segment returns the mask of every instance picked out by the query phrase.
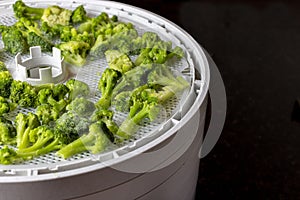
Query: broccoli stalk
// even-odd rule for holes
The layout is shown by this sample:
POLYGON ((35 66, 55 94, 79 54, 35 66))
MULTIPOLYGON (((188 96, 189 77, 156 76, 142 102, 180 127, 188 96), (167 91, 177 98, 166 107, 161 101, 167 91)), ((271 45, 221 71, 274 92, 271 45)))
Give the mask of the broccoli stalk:
POLYGON ((149 72, 154 66, 150 64, 146 64, 148 65, 141 65, 134 68, 125 73, 120 80, 113 90, 112 99, 112 103, 116 108, 117 110, 122 111, 128 111, 130 106, 129 104, 129 100, 133 90, 138 87, 143 85, 147 83, 147 77, 149 72))
POLYGON ((16 137, 17 142, 17 146, 20 150, 21 149, 28 147, 30 143, 29 142, 29 132, 39 126, 40 126, 40 122, 37 116, 38 115, 36 115, 32 113, 28 113, 27 115, 22 113, 19 113, 16 117, 15 121, 16 127, 17 136, 16 137))
POLYGON ((88 133, 84 134, 79 138, 73 142, 59 150, 56 154, 61 157, 65 159, 66 159, 74 155, 82 152, 87 150, 94 154, 98 153, 104 150, 110 143, 110 141, 103 130, 100 122, 95 122, 89 126, 89 130, 88 133))

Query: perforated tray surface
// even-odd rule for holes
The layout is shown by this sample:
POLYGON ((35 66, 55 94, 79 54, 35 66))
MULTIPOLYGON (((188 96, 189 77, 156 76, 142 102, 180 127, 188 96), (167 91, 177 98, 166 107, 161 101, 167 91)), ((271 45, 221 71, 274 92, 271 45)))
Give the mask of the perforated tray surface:
MULTIPOLYGON (((0 179, 5 177, 6 182, 8 177, 24 176, 31 176, 35 177, 42 174, 63 172, 82 167, 106 162, 112 164, 123 156, 131 153, 138 149, 144 151, 151 147, 145 147, 151 141, 158 140, 161 135, 168 133, 171 135, 179 128, 178 123, 186 114, 188 110, 202 92, 207 89, 206 80, 203 79, 203 74, 198 74, 195 70, 195 65, 199 67, 205 73, 206 60, 201 58, 204 54, 194 40, 178 27, 170 22, 154 14, 144 10, 127 5, 115 2, 101 1, 68 1, 64 0, 59 2, 42 0, 37 2, 33 1, 23 1, 27 4, 34 7, 46 7, 49 5, 56 5, 73 10, 79 5, 83 5, 90 16, 96 16, 102 12, 106 12, 110 15, 117 15, 120 21, 129 22, 133 23, 139 34, 148 31, 156 32, 164 40, 172 42, 174 46, 180 46, 185 52, 185 58, 180 61, 173 62, 173 68, 180 72, 186 80, 190 81, 191 85, 190 89, 183 96, 174 98, 168 103, 159 119, 154 122, 143 124, 137 134, 131 139, 118 146, 113 145, 99 155, 93 155, 87 152, 76 155, 66 160, 60 158, 53 153, 48 154, 20 164, 4 166, 0 164, 0 179)), ((97 85, 100 78, 101 74, 107 66, 106 59, 98 59, 96 60, 88 60, 84 67, 76 69, 75 79, 83 81, 89 85, 92 90, 91 100, 95 102, 101 97, 101 93, 97 89, 97 85)), ((12 9, 13 0, 5 3, 0 3, 0 24, 11 25, 16 21, 12 9)), ((0 60, 4 62, 10 71, 13 73, 15 66, 14 57, 2 51, 0 54, 0 60)), ((118 125, 125 119, 126 113, 115 111, 114 119, 118 125)), ((11 114, 12 119, 17 112, 32 112, 32 109, 20 109, 11 114)), ((0 45, 0 49, 4 48, 1 40, 0 45)), ((198 103, 204 99, 201 96, 202 100, 198 98, 198 103)), ((23 55, 24 58, 29 55, 23 55)))

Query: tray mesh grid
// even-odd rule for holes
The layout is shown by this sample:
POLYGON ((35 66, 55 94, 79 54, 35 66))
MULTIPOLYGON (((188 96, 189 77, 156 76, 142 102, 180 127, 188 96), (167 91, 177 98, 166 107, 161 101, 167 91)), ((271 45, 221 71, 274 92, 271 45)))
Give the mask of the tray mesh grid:
MULTIPOLYGON (((133 138, 124 142, 121 146, 112 146, 102 153, 104 155, 111 154, 119 149, 127 149, 128 145, 138 140, 142 140, 150 136, 162 134, 158 131, 160 127, 178 111, 178 107, 185 101, 179 97, 174 97, 165 105, 163 115, 160 117, 161 121, 157 120, 153 122, 144 122, 138 133, 135 134, 133 138)), ((46 154, 25 162, 19 165, 11 165, 9 169, 6 168, 2 170, 0 164, 0 176, 20 175, 17 173, 12 173, 14 170, 21 171, 35 168, 38 171, 49 165, 49 169, 54 166, 58 166, 61 164, 68 164, 72 165, 74 161, 86 160, 96 158, 88 152, 85 152, 74 156, 66 160, 60 158, 53 153, 46 154)), ((105 59, 98 59, 96 60, 89 60, 84 67, 79 69, 76 73, 76 79, 83 81, 89 85, 92 92, 89 99, 95 103, 101 96, 100 92, 97 89, 98 82, 102 73, 107 66, 107 63, 105 59)), ((111 15, 114 14, 118 15, 120 21, 132 22, 140 35, 146 31, 152 31, 158 33, 163 40, 170 40, 174 43, 170 37, 164 33, 173 34, 168 31, 161 33, 156 30, 161 30, 161 26, 158 25, 158 29, 152 29, 155 25, 152 21, 148 20, 148 24, 143 22, 139 23, 135 17, 130 14, 126 17, 119 15, 119 14, 118 10, 98 5, 93 9, 92 3, 82 3, 86 8, 87 12, 91 15, 104 11, 111 15)), ((180 61, 175 61, 173 64, 173 69, 180 72, 183 76, 193 84, 192 81, 194 76, 194 72, 189 63, 185 58, 180 61)), ((59 3, 52 1, 47 3, 43 2, 43 4, 28 2, 25 3, 31 6, 38 6, 42 7, 55 4, 65 8, 73 9, 80 4, 75 2, 59 3)), ((2 51, 0 54, 0 58, 6 65, 10 71, 14 71, 14 56, 13 56, 2 51)), ((0 15, 0 24, 10 25, 14 24, 16 20, 13 15, 11 7, 9 5, 10 12, 0 15)), ((117 124, 119 124, 126 118, 127 113, 115 111, 114 119, 117 124)), ((14 112, 10 113, 9 117, 12 119, 19 112, 27 113, 36 111, 33 109, 27 109, 21 108, 14 112)), ((0 11, 8 6, 1 6, 0 2, 0 11)), ((0 48, 3 48, 3 43, 0 39, 0 48)), ((186 48, 180 43, 180 46, 187 52, 186 48)), ((123 9, 120 9, 121 13, 127 12, 123 9)), ((113 154, 112 156, 105 156, 110 158, 114 158, 113 154)), ((24 55, 24 59, 30 55, 24 55)), ((19 174, 24 175, 24 172, 19 174)))

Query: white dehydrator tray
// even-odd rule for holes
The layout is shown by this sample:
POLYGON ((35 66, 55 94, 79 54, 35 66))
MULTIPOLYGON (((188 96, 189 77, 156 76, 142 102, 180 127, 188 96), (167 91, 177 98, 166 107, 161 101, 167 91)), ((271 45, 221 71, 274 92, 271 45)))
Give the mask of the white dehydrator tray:
MULTIPOLYGON (((198 156, 202 138, 207 101, 207 95, 210 78, 209 73, 209 65, 205 54, 197 42, 185 31, 173 23, 151 12, 135 7, 117 2, 105 1, 73 1, 69 0, 53 1, 39 0, 41 1, 23 1, 28 5, 35 7, 46 7, 53 4, 73 10, 79 5, 83 5, 90 15, 97 15, 103 12, 113 15, 117 15, 120 21, 132 22, 140 34, 146 31, 152 31, 158 33, 163 40, 172 41, 173 45, 180 46, 185 52, 185 59, 173 64, 191 84, 190 90, 171 102, 167 108, 164 122, 147 124, 131 140, 127 141, 120 147, 114 147, 98 155, 92 155, 88 153, 83 153, 66 160, 61 159, 53 153, 42 156, 22 164, 5 166, 0 164, 0 199, 32 199, 148 199, 192 199, 195 191, 199 162, 198 156)), ((94 95, 89 98, 95 102, 100 96, 96 89, 100 75, 106 65, 105 59, 86 62, 85 66, 76 71, 76 78, 85 82, 91 87, 94 95)), ((9 25, 15 22, 12 9, 12 5, 15 1, 0 2, 0 23, 9 25)), ((13 73, 14 67, 14 57, 1 52, 0 57, 13 73)), ((118 122, 124 118, 124 114, 116 113, 114 119, 118 122)), ((30 110, 21 110, 25 113, 30 110)))

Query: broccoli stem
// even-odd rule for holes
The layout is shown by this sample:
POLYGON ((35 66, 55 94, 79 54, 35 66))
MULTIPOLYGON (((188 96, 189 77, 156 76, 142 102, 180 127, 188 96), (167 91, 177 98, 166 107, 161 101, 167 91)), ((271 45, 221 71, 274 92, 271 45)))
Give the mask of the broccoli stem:
POLYGON ((59 139, 56 139, 46 146, 43 146, 48 143, 51 138, 46 138, 44 139, 38 139, 38 140, 34 145, 24 149, 20 150, 17 151, 18 155, 24 158, 29 157, 33 157, 41 155, 46 154, 52 151, 57 150, 61 147, 59 144, 59 139))
POLYGON ((59 156, 65 159, 66 159, 74 155, 88 150, 87 147, 87 146, 95 141, 95 139, 96 139, 94 134, 87 134, 83 135, 79 138, 61 149, 56 153, 59 156))

